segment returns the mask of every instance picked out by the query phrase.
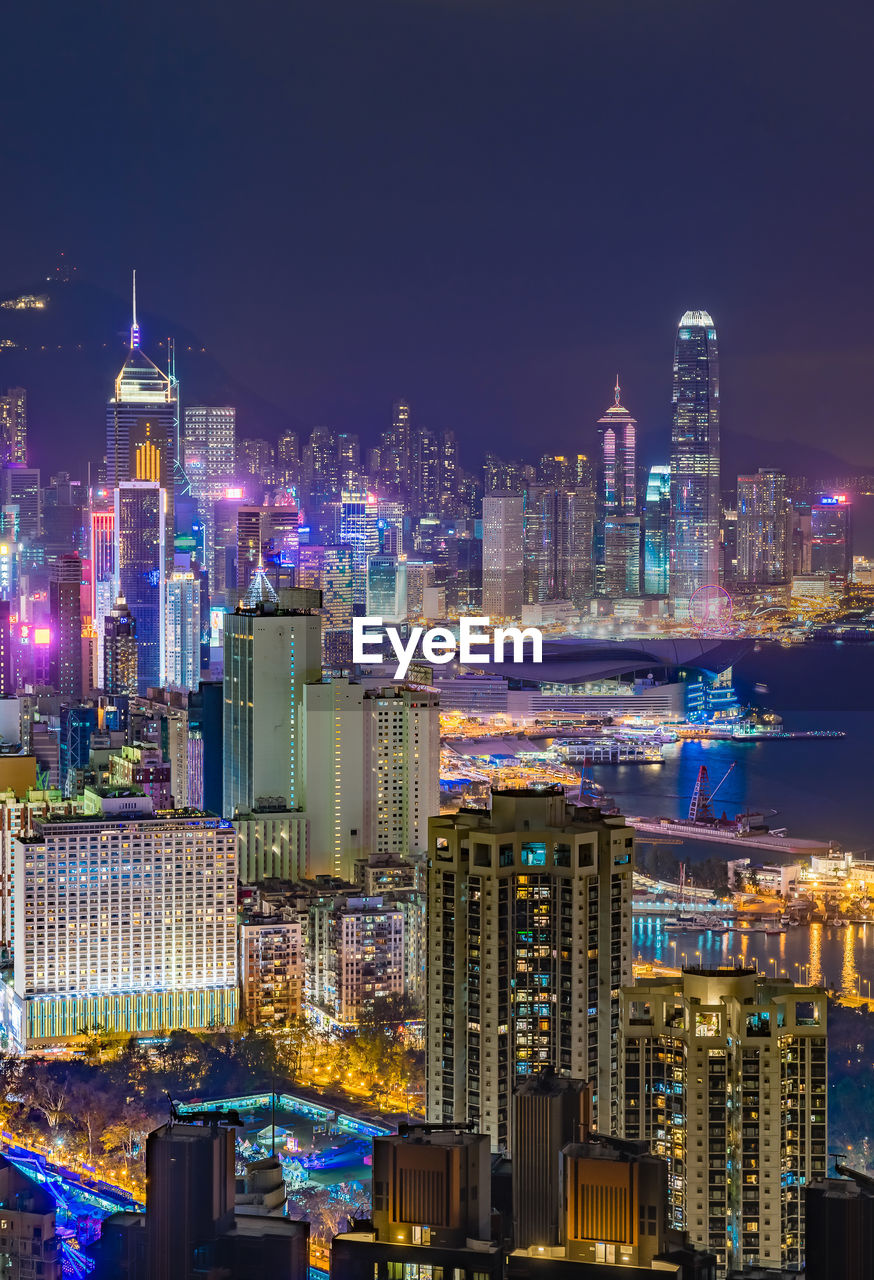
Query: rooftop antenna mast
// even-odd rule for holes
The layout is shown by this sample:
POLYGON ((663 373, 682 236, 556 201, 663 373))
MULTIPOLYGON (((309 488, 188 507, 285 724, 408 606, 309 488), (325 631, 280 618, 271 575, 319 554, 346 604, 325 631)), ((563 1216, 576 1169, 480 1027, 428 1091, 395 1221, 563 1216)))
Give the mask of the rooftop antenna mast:
POLYGON ((174 484, 177 491, 182 496, 189 495, 191 491, 190 482, 183 467, 182 454, 181 408, 180 404, 179 383, 176 372, 175 351, 175 338, 168 336, 167 340, 168 362, 168 375, 172 395, 175 391, 175 408, 174 429, 175 443, 174 484))
POLYGON ((130 333, 130 344, 131 350, 137 350, 140 346, 140 329, 137 321, 136 298, 136 269, 132 269, 132 319, 130 333))

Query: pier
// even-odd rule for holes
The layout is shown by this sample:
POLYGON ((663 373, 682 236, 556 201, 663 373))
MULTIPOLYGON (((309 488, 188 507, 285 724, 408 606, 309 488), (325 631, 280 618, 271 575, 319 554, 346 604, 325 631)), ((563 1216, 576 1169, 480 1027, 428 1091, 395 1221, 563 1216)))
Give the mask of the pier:
POLYGON ((750 833, 740 831, 733 827, 707 823, 652 817, 640 817, 626 816, 626 822, 636 829, 643 832, 732 845, 738 852, 738 856, 743 856, 742 851, 748 849, 760 849, 792 856, 826 856, 832 848, 827 841, 754 832, 750 833))

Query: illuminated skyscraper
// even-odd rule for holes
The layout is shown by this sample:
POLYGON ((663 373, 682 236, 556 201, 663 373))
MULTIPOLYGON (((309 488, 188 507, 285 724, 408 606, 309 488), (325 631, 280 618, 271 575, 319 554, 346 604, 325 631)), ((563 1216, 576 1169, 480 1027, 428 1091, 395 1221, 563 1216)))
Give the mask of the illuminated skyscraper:
POLYGON ((40 485, 40 469, 18 465, 3 468, 3 506, 16 507, 18 511, 18 537, 22 540, 38 537, 42 530, 42 491, 40 485))
MULTIPOLYGON (((133 311, 128 355, 116 380, 114 394, 107 406, 107 482, 111 488, 128 481, 145 481, 159 484, 165 495, 164 509, 168 539, 164 548, 166 573, 172 569, 174 518, 174 493, 178 419, 178 398, 175 383, 148 358, 140 348, 140 331, 136 316, 136 294, 134 281, 133 311)), ((123 593, 133 607, 134 603, 127 591, 123 593)))
POLYGON ((483 613, 494 621, 503 619, 519 622, 524 598, 523 546, 523 498, 520 493, 492 492, 483 497, 483 613))
POLYGON ((716 329, 708 312, 686 311, 680 322, 674 352, 673 381, 673 416, 671 470, 671 525, 669 549, 669 588, 676 615, 684 615, 693 593, 702 586, 717 585, 719 576, 720 456, 719 364, 716 329))
POLYGON ((650 468, 647 482, 644 517, 645 526, 644 541, 644 594, 663 596, 668 594, 669 584, 670 485, 670 465, 656 465, 650 468))
POLYGON ((740 581, 764 585, 787 581, 790 576, 791 509, 786 490, 786 477, 775 470, 760 468, 756 475, 739 476, 737 484, 737 532, 736 536, 737 576, 740 581))
POLYGON ((614 403, 597 422, 600 442, 598 493, 599 510, 604 514, 635 514, 637 508, 636 469, 637 422, 621 404, 621 392, 618 376, 614 390, 614 403))
POLYGON ((810 523, 810 573, 826 576, 834 587, 844 587, 849 579, 853 563, 852 540, 852 505, 845 494, 833 495, 823 495, 811 506, 810 523))
POLYGON ((617 1077, 616 1029, 619 1017, 619 988, 631 978, 631 910, 634 832, 621 819, 567 804, 561 787, 492 792, 492 811, 467 810, 430 819, 429 829, 427 1117, 433 1123, 465 1122, 490 1136, 495 1151, 510 1148, 512 1096, 516 1078, 550 1066, 559 1075, 588 1080, 593 1086, 596 1127, 609 1132, 615 1120, 617 1077))
POLYGON ((164 663, 164 577, 166 561, 166 513, 167 491, 156 481, 128 481, 120 484, 115 491, 116 573, 115 595, 124 597, 136 621, 138 652, 138 693, 144 696, 150 687, 160 688, 163 683, 164 663))
POLYGON ((204 527, 205 566, 209 575, 210 586, 214 589, 216 532, 215 519, 215 503, 224 498, 228 489, 235 486, 236 443, 235 432, 235 409, 231 406, 190 406, 184 410, 184 432, 185 472, 204 527))
POLYGON ((8 390, 5 396, 0 397, 0 466, 13 465, 27 467, 27 393, 23 387, 13 387, 8 390))
POLYGON ((173 688, 192 690, 197 689, 200 679, 200 582, 191 571, 175 571, 166 582, 165 623, 165 684, 173 688))
POLYGON ((622 991, 618 1046, 620 1087, 619 1132, 623 1138, 649 1141, 653 1154, 668 1162, 670 1226, 688 1232, 691 1243, 715 1254, 720 1274, 752 1264, 770 1268, 799 1268, 804 1258, 804 1189, 813 1177, 825 1175, 827 1159, 826 1103, 827 1091, 826 994, 821 988, 797 986, 788 979, 770 980, 753 969, 694 967, 675 977, 643 979, 622 991))
POLYGON ((356 616, 364 615, 366 607, 367 557, 379 552, 378 513, 378 503, 375 494, 360 492, 344 491, 342 498, 340 542, 352 548, 353 588, 353 611, 356 616))
POLYGON ((51 673, 52 685, 60 694, 75 699, 81 698, 83 693, 81 594, 82 574, 82 563, 78 555, 66 555, 61 557, 53 567, 49 588, 52 654, 51 659, 51 673))
POLYGON ((258 571, 234 614, 224 614, 223 812, 229 818, 248 814, 258 809, 291 810, 301 807, 303 792, 303 709, 304 685, 321 678, 321 624, 317 611, 318 597, 306 591, 297 591, 300 607, 280 608, 277 596, 262 570, 258 571))
POLYGON ((103 659, 102 663, 103 679, 102 686, 107 694, 133 697, 137 695, 138 658, 137 653, 136 622, 122 596, 115 601, 114 606, 104 619, 102 634, 103 659))

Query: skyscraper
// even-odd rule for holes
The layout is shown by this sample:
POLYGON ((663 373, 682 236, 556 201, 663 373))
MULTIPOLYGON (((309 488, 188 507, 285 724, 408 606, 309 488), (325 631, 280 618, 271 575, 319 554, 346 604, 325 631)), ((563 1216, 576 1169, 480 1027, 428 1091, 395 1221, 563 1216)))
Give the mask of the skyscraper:
POLYGON ((300 607, 282 608, 263 571, 258 571, 234 614, 224 614, 223 812, 229 819, 258 809, 293 810, 301 807, 303 794, 303 702, 305 685, 321 678, 321 633, 315 593, 297 591, 300 607))
POLYGON ((752 1263, 769 1267, 799 1267, 804 1257, 803 1188, 826 1170, 826 992, 820 988, 795 986, 790 980, 768 980, 754 970, 689 968, 679 977, 645 979, 622 991, 619 1045, 620 1087, 619 1131, 625 1138, 646 1140, 668 1165, 671 1225, 688 1232, 691 1242, 714 1253, 721 1272, 752 1263))
POLYGON ((157 481, 133 481, 119 483, 115 490, 116 578, 115 597, 123 596, 135 619, 138 650, 138 693, 144 697, 150 687, 159 687, 163 684, 165 627, 164 622, 164 578, 166 562, 166 516, 167 490, 157 481))
POLYGON ((49 587, 52 655, 51 662, 51 678, 53 687, 61 694, 72 699, 80 699, 83 693, 81 594, 82 574, 82 563, 78 555, 65 555, 53 566, 49 587))
POLYGON ((644 522, 644 594, 649 595, 666 596, 669 589, 669 546, 671 501, 670 496, 670 466, 657 464, 651 467, 648 476, 645 499, 644 522))
POLYGON ((102 666, 103 676, 102 686, 107 694, 135 697, 137 692, 138 661, 136 631, 136 623, 123 597, 119 597, 104 619, 102 636, 103 658, 102 666))
POLYGON ((384 623, 391 624, 403 622, 407 616, 406 559, 394 555, 369 555, 367 567, 367 599, 366 608, 367 616, 377 616, 382 618, 384 623))
POLYGON ((764 585, 788 581, 790 574, 791 511, 786 491, 786 477, 776 470, 760 468, 757 474, 738 476, 737 485, 737 576, 740 581, 764 585))
POLYGON ((374 854, 423 852, 428 846, 427 820, 439 811, 439 696, 434 692, 394 686, 372 690, 341 677, 328 682, 312 684, 305 689, 306 808, 310 829, 310 861, 313 874, 334 874, 351 880, 356 859, 374 854))
POLYGON ((0 397, 0 466, 12 465, 27 467, 27 392, 22 386, 8 389, 5 396, 0 397))
POLYGON ((719 374, 717 335, 712 319, 706 311, 686 311, 680 321, 675 346, 673 372, 673 410, 671 476, 671 527, 669 549, 669 588, 676 616, 683 616, 696 589, 719 583, 719 513, 720 451, 719 374))
POLYGON ((523 520, 523 498, 520 493, 490 492, 483 497, 483 613, 494 621, 504 619, 517 622, 520 618, 524 597, 523 548, 524 531, 523 520))
POLYGON ((637 422, 621 404, 621 391, 617 374, 613 403, 597 423, 600 448, 599 457, 598 502, 601 513, 635 514, 637 509, 637 487, 636 466, 637 422))
POLYGON ((367 558, 379 552, 378 515, 378 503, 375 494, 363 492, 344 491, 342 496, 340 542, 352 548, 353 588, 353 611, 356 616, 364 616, 366 607, 367 558))
POLYGON ((3 506, 18 507, 18 537, 22 540, 38 537, 41 532, 42 520, 42 491, 40 485, 40 469, 18 465, 11 465, 3 469, 3 506))
POLYGON ((200 583, 191 571, 177 570, 166 580, 165 623, 165 684, 174 688, 192 690, 197 689, 200 678, 200 583))
POLYGON ((429 826, 427 1101, 428 1120, 443 1123, 469 1122, 489 1135, 494 1150, 509 1150, 512 1095, 517 1078, 549 1065, 560 1075, 591 1081, 597 1128, 610 1130, 616 1107, 619 988, 630 979, 633 832, 621 818, 605 818, 597 811, 568 805, 561 787, 492 792, 492 812, 468 810, 431 819, 429 826))
POLYGON ((89 547, 91 563, 91 620, 97 640, 97 656, 95 678, 96 688, 104 688, 104 653, 103 648, 104 622, 111 610, 115 599, 115 513, 112 495, 103 491, 91 494, 90 515, 89 547))
POLYGON ((822 495, 811 505, 810 524, 810 571, 828 578, 833 587, 842 588, 849 580, 853 563, 852 540, 852 505, 847 496, 843 494, 822 495))
POLYGON ((236 446, 235 427, 235 409, 231 406, 201 406, 187 407, 184 412, 184 432, 185 472, 204 527, 205 566, 209 576, 210 586, 214 588, 216 534, 215 519, 215 505, 235 483, 236 446))
MULTIPOLYGON (((144 481, 158 483, 165 495, 164 508, 169 539, 164 549, 167 572, 172 567, 174 516, 174 494, 178 420, 178 396, 174 381, 157 367, 140 348, 140 330, 136 316, 136 291, 134 274, 133 308, 128 354, 115 382, 114 394, 107 405, 107 481, 111 488, 128 481, 144 481)), ((128 594, 129 603, 135 603, 128 594)))

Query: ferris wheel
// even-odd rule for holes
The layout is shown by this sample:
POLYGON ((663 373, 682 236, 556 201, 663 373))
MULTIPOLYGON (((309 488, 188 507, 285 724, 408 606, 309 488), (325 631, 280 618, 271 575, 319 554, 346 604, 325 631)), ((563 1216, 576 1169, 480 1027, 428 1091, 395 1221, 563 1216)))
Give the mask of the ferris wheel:
POLYGON ((717 626, 722 627, 731 621, 733 614, 733 601, 727 590, 718 585, 708 584, 700 587, 692 594, 689 604, 689 615, 692 623, 697 629, 717 626))

